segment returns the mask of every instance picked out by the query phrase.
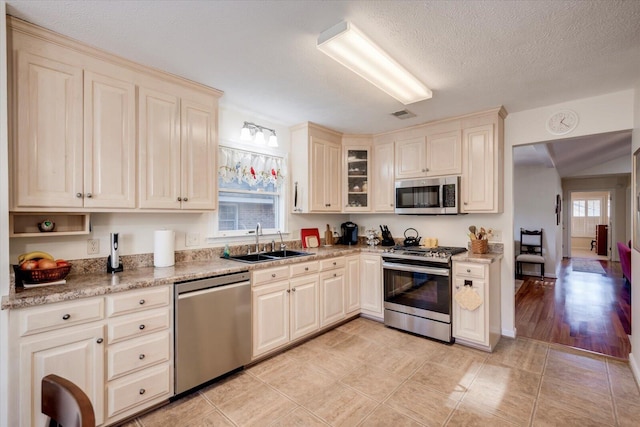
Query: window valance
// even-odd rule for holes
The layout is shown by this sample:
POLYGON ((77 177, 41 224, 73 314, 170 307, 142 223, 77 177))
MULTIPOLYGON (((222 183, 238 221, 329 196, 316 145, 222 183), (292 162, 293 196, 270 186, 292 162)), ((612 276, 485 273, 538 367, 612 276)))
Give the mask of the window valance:
POLYGON ((221 146, 219 148, 219 176, 222 182, 227 183, 236 182, 240 184, 244 183, 253 188, 265 188, 271 186, 279 187, 283 184, 286 177, 286 162, 284 158, 221 146))

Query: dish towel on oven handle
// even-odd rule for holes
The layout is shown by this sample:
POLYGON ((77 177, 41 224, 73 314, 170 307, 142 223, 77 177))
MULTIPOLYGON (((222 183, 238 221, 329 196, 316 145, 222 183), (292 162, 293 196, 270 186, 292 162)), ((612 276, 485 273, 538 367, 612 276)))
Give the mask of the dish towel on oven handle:
POLYGON ((470 286, 464 286, 462 290, 456 293, 454 298, 460 307, 469 311, 473 311, 482 305, 483 301, 482 297, 470 286))

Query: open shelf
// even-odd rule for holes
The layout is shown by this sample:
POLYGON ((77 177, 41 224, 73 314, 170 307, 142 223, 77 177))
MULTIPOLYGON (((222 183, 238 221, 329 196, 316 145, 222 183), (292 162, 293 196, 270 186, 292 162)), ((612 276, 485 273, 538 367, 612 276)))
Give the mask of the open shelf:
POLYGON ((90 233, 90 214, 86 213, 20 213, 9 213, 9 219, 10 237, 46 237, 66 235, 81 235, 90 233), (38 228, 38 223, 47 219, 52 220, 55 224, 55 229, 50 232, 41 232, 38 228))

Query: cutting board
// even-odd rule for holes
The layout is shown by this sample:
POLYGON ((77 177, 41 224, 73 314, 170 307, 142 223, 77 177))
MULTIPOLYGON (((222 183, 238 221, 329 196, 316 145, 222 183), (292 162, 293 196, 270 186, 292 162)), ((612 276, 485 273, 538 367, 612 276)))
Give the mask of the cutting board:
POLYGON ((301 239, 303 248, 315 247, 319 246, 320 239, 319 230, 318 228, 302 228, 301 231, 301 239))

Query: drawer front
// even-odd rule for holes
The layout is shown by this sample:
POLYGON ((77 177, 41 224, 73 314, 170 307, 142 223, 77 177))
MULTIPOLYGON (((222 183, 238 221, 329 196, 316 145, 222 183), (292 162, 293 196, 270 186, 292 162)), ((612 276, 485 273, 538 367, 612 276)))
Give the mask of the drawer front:
POLYGON ((108 417, 112 417, 136 407, 141 411, 146 402, 160 398, 165 394, 168 399, 171 394, 171 373, 169 364, 165 364, 157 367, 152 367, 138 373, 127 376, 110 383, 107 387, 108 417))
POLYGON ((268 283, 285 279, 288 279, 289 275, 289 266, 283 266, 261 270, 257 270, 252 273, 253 277, 252 283, 254 286, 266 283, 268 283))
POLYGON ((93 298, 61 303, 50 304, 40 307, 20 310, 19 316, 20 332, 20 336, 24 336, 80 324, 100 320, 104 318, 104 298, 93 298))
POLYGON ((345 257, 336 257, 338 258, 333 258, 320 261, 320 270, 323 271, 332 269, 345 267, 346 263, 345 257))
POLYGON ((119 294, 110 295, 106 297, 106 309, 108 317, 131 313, 152 308, 167 306, 171 300, 171 289, 167 286, 135 291, 124 292, 119 294))
POLYGON ((170 357, 170 335, 169 331, 165 331, 142 338, 119 343, 109 347, 107 353, 107 366, 108 380, 163 362, 168 362, 170 357))
POLYGON ((171 323, 168 309, 158 309, 147 311, 137 315, 129 315, 120 319, 108 322, 108 343, 110 344, 139 336, 143 336, 169 328, 171 323))
POLYGON ((312 262, 307 262, 291 265, 290 269, 290 273, 291 277, 294 277, 313 273, 318 272, 319 268, 319 263, 317 260, 312 262))
POLYGON ((461 263, 454 263, 454 274, 457 276, 462 276, 478 278, 484 278, 485 272, 485 264, 469 263, 459 262, 461 263))

